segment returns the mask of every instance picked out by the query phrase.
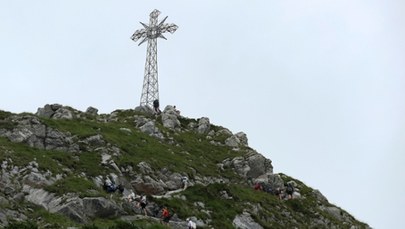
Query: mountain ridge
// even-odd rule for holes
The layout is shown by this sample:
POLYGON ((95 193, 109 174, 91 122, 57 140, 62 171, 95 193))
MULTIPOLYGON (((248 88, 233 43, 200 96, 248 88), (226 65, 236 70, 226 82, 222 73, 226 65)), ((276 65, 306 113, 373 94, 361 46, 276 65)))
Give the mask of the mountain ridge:
POLYGON ((234 134, 226 128, 214 125, 205 117, 194 119, 181 116, 173 106, 167 106, 161 114, 155 114, 149 107, 138 107, 133 110, 117 110, 109 114, 99 114, 96 108, 90 107, 84 112, 58 104, 48 104, 33 114, 28 113, 16 114, 0 110, 0 162, 2 163, 0 193, 0 226, 9 227, 20 222, 32 224, 41 228, 86 227, 90 224, 97 228, 110 228, 125 223, 125 228, 157 228, 162 227, 152 219, 161 217, 161 206, 167 206, 174 212, 170 226, 174 228, 186 228, 186 218, 192 218, 200 228, 368 228, 367 224, 358 221, 347 212, 329 203, 321 193, 284 174, 273 174, 272 161, 249 147, 247 135, 242 132, 234 134), (143 212, 124 198, 131 192, 148 195, 149 202, 147 207, 148 217, 141 217, 143 212), (269 189, 273 193, 278 189, 286 190, 286 184, 291 183, 295 188, 294 199, 282 200, 273 194, 253 189, 255 183, 262 183, 260 190, 269 189), (125 192, 109 194, 102 187, 106 179, 122 185, 125 192), (189 179, 184 189, 183 177, 189 179))

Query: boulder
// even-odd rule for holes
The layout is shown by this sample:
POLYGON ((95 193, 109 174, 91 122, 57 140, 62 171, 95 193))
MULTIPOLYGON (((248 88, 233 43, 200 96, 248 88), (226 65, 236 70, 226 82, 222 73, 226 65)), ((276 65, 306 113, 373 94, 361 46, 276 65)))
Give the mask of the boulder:
POLYGON ((235 148, 239 146, 240 142, 240 141, 237 137, 233 135, 233 136, 230 137, 225 140, 225 145, 227 145, 227 146, 235 148))
POLYGON ((87 146, 88 150, 93 149, 99 147, 101 147, 105 145, 105 142, 102 135, 98 134, 96 135, 95 135, 88 137, 85 139, 81 141, 78 142, 84 144, 87 146))
POLYGON ((164 139, 164 137, 162 133, 160 133, 159 129, 156 127, 154 121, 150 121, 144 124, 144 125, 140 127, 141 132, 145 133, 149 135, 160 139, 164 139))
POLYGON ((51 118, 54 114, 56 110, 53 110, 51 105, 47 104, 42 108, 38 108, 36 114, 37 116, 47 118, 51 118))
POLYGON ((180 122, 178 119, 178 114, 174 111, 174 107, 173 109, 168 109, 169 106, 167 106, 162 114, 162 122, 164 127, 172 129, 175 129, 176 127, 180 127, 180 122))
POLYGON ((25 143, 32 147, 39 148, 39 149, 56 150, 74 152, 79 152, 79 146, 74 143, 73 139, 70 135, 70 133, 65 134, 65 133, 53 129, 42 124, 38 118, 29 114, 24 116, 18 117, 14 120, 17 124, 17 127, 2 133, 1 136, 7 137, 10 141, 18 143, 25 143))
POLYGON ((131 181, 131 184, 134 189, 136 193, 143 193, 151 195, 155 195, 164 193, 166 185, 163 182, 159 181, 159 182, 155 180, 149 176, 145 176, 141 177, 143 178, 139 177, 135 180, 131 181))
POLYGON ((263 227, 259 224, 254 221, 251 216, 248 212, 244 212, 241 214, 236 216, 233 221, 233 226, 237 229, 263 229, 263 227))
POLYGON ((119 208, 117 204, 103 197, 85 197, 87 198, 83 198, 82 202, 83 202, 84 211, 88 217, 108 218, 115 217, 122 213, 122 209, 119 208))
POLYGON ((209 132, 210 128, 210 123, 209 118, 205 117, 201 117, 203 118, 200 118, 198 122, 197 133, 204 134, 209 132))
POLYGON ((94 116, 98 115, 98 109, 91 106, 86 109, 86 113, 90 115, 94 115, 94 116))
POLYGON ((153 109, 151 107, 147 106, 139 106, 134 109, 137 113, 138 112, 149 114, 153 114, 155 113, 153 109))
POLYGON ((247 158, 247 163, 250 168, 246 175, 250 178, 255 178, 263 174, 270 173, 274 172, 273 171, 273 168, 271 164, 271 160, 270 160, 266 158, 262 155, 258 153, 255 153, 247 158))
POLYGON ((234 135, 239 139, 240 143, 246 146, 248 146, 248 140, 247 135, 243 132, 239 132, 234 135))
POLYGON ((269 174, 267 175, 268 181, 268 182, 271 186, 274 189, 272 190, 276 190, 278 188, 282 189, 283 187, 284 189, 284 182, 280 175, 278 174, 269 174))
POLYGON ((62 204, 50 210, 51 213, 57 213, 62 214, 77 222, 82 224, 87 223, 89 219, 87 217, 84 208, 82 199, 81 199, 77 197, 73 197, 68 199, 62 204))
POLYGON ((74 118, 73 112, 69 109, 65 107, 60 107, 62 108, 57 109, 51 118, 54 119, 69 119, 69 120, 74 118))

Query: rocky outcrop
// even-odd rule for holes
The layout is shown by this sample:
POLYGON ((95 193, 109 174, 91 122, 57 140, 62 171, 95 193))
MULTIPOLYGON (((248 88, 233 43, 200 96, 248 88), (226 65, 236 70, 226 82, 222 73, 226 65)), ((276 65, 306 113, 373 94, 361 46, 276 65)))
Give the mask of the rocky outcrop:
POLYGON ((91 106, 87 108, 85 113, 87 113, 87 114, 95 116, 98 115, 98 109, 91 106))
POLYGON ((74 118, 74 114, 72 110, 59 104, 50 104, 52 105, 47 104, 42 108, 38 108, 36 115, 40 117, 56 119, 72 119, 74 118))
POLYGON ((247 179, 253 179, 265 174, 266 175, 273 173, 273 167, 270 160, 259 154, 255 151, 252 150, 246 157, 236 157, 232 159, 228 159, 224 160, 222 164, 225 168, 230 167, 234 169, 237 174, 247 179))
POLYGON ((205 117, 201 118, 198 121, 197 133, 202 134, 208 133, 210 129, 210 123, 209 118, 205 117))
POLYGON ((248 212, 243 212, 243 214, 238 215, 234 218, 233 222, 233 226, 238 229, 263 229, 263 227, 259 224, 254 221, 251 216, 248 212))
MULTIPOLYGON (((234 134, 226 128, 211 125, 208 118, 188 119, 182 116, 171 106, 167 106, 161 114, 156 114, 147 107, 139 107, 134 110, 117 110, 109 114, 98 115, 98 110, 90 106, 84 113, 58 104, 51 104, 38 109, 37 116, 29 114, 14 115, 6 112, 0 113, 0 140, 14 142, 0 145, 1 170, 0 175, 0 227, 6 226, 11 218, 24 221, 31 215, 32 209, 26 206, 27 202, 41 207, 51 213, 61 214, 80 224, 92 223, 94 219, 120 218, 125 220, 140 219, 155 220, 142 216, 144 212, 136 206, 136 202, 128 202, 126 196, 134 191, 139 201, 139 194, 147 194, 149 202, 147 209, 149 214, 157 219, 161 216, 161 204, 175 203, 186 208, 189 212, 181 214, 189 214, 199 227, 216 228, 228 228, 231 224, 236 228, 266 228, 270 225, 282 228, 292 228, 301 224, 303 217, 310 228, 349 228, 364 228, 351 216, 343 210, 328 203, 326 198, 318 191, 310 189, 301 183, 281 174, 273 174, 272 161, 249 147, 246 133, 240 132, 234 134), (256 198, 249 199, 252 193, 248 185, 258 182, 266 184, 271 190, 284 189, 287 181, 295 187, 294 198, 296 202, 285 202, 276 196, 267 196, 257 203, 256 198), (232 212, 233 220, 225 219, 218 220, 219 214, 213 210, 213 200, 217 204, 225 203, 229 206, 234 206, 238 213, 232 212), (106 194, 107 189, 103 190, 106 179, 123 186, 123 196, 118 191, 106 194), (26 150, 28 145, 41 150, 26 150), (226 220, 225 226, 221 225, 222 220, 226 220), (68 121, 61 121, 57 119, 71 119, 68 121), (315 204, 307 209, 307 204, 315 204), (159 140, 152 139, 145 135, 151 136, 159 140), (25 144, 22 148, 18 143, 25 144), (62 187, 67 190, 57 190, 62 187)), ((180 218, 174 213, 170 226, 174 228, 182 228, 186 226, 185 218, 180 218)))
POLYGON ((162 120, 163 126, 170 129, 174 129, 180 127, 180 122, 178 119, 179 115, 180 116, 177 110, 172 106, 168 105, 164 110, 162 114, 162 120))
POLYGON ((142 132, 154 137, 158 138, 159 139, 164 139, 164 137, 162 133, 160 131, 155 125, 155 122, 151 120, 147 122, 139 128, 142 132))
POLYGON ((72 152, 79 152, 79 146, 75 142, 75 137, 70 135, 69 133, 63 133, 57 130, 48 127, 44 124, 35 116, 26 115, 22 116, 15 117, 13 121, 17 124, 15 128, 1 131, 0 136, 7 137, 11 141, 17 143, 25 143, 32 147, 49 150, 56 150, 72 152))

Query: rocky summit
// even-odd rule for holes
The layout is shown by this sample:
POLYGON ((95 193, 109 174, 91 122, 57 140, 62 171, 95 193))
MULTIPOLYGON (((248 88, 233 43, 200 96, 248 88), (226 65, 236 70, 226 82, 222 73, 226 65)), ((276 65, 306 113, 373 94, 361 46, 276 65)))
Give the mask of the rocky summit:
POLYGON ((344 210, 332 204, 318 191, 287 175, 273 173, 272 161, 250 147, 245 132, 234 133, 223 127, 212 124, 207 117, 195 119, 184 117, 173 106, 167 106, 160 115, 145 107, 138 107, 133 110, 117 110, 109 114, 99 114, 96 108, 90 107, 84 112, 58 104, 50 104, 38 109, 36 114, 27 113, 15 114, 0 110, 0 228, 187 228, 190 219, 199 228, 239 228, 243 229, 280 228, 344 228, 351 229, 370 228, 367 224, 360 222, 344 210), (169 216, 162 216, 164 207, 168 209, 169 216))

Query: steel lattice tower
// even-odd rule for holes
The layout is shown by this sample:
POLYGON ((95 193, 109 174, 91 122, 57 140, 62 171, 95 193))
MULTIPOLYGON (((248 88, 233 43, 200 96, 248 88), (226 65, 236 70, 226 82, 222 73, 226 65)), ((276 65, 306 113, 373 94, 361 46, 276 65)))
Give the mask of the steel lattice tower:
POLYGON ((147 105, 148 106, 153 107, 153 101, 159 100, 158 79, 157 51, 157 38, 162 38, 167 40, 163 35, 163 33, 168 32, 173 33, 177 30, 178 26, 174 24, 169 24, 165 23, 167 16, 158 24, 158 16, 160 15, 160 11, 155 9, 150 14, 150 18, 149 25, 140 22, 144 28, 135 31, 131 38, 134 42, 142 38, 143 38, 138 45, 139 46, 146 41, 148 41, 144 77, 142 93, 140 101, 140 105, 143 106, 147 105))

